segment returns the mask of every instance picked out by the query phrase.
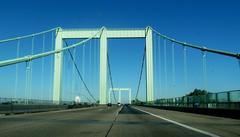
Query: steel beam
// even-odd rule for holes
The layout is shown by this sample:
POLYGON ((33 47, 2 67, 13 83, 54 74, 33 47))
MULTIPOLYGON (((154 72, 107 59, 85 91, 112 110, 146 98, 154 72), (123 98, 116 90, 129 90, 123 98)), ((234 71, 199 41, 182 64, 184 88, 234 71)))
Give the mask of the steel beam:
MULTIPOLYGON (((119 29, 115 29, 107 30, 105 29, 106 34, 108 38, 145 38, 145 29, 127 29, 123 30, 119 29)), ((88 38, 92 36, 98 32, 99 30, 88 30, 70 29, 72 30, 65 29, 67 30, 62 30, 62 37, 63 39, 68 38, 66 39, 73 38, 71 39, 78 38, 88 38)), ((102 35, 98 35, 94 38, 100 38, 101 36, 102 35)))
POLYGON ((153 45, 152 40, 152 29, 149 27, 147 27, 146 30, 146 64, 147 80, 147 102, 149 102, 153 101, 154 97, 153 96, 153 57, 152 52, 153 54, 152 43, 153 45))
MULTIPOLYGON (((62 64, 63 60, 62 56, 62 52, 61 52, 54 54, 54 71, 53 88, 53 101, 54 103, 59 104, 60 100, 61 89, 62 81, 62 64)), ((58 29, 56 33, 55 46, 55 50, 59 50, 63 48, 63 43, 61 29, 58 29)))
POLYGON ((107 102, 106 96, 107 88, 107 69, 108 71, 107 66, 107 35, 106 31, 108 30, 104 29, 102 32, 101 36, 100 37, 100 80, 99 78, 100 82, 100 104, 106 104, 107 102))
MULTIPOLYGON (((110 38, 146 38, 146 60, 147 82, 147 101, 153 101, 153 69, 152 48, 152 29, 148 26, 147 29, 113 29, 107 30, 106 28, 103 30, 101 34, 95 36, 95 38, 99 38, 100 40, 100 90, 99 88, 100 96, 100 104, 106 104, 107 102, 107 39, 110 38)), ((62 44, 63 39, 82 38, 88 38, 92 36, 98 32, 99 30, 95 29, 89 30, 78 30, 80 29, 65 30, 59 29, 56 37, 55 50, 58 50, 63 48, 63 42, 62 44)), ((58 102, 60 101, 62 72, 62 52, 55 54, 54 67, 54 82, 53 101, 58 102)))
POLYGON ((118 102, 121 103, 121 92, 124 91, 128 91, 129 95, 128 93, 129 97, 129 104, 131 104, 131 88, 110 88, 109 91, 109 102, 110 104, 111 100, 110 96, 111 92, 118 92, 118 102))

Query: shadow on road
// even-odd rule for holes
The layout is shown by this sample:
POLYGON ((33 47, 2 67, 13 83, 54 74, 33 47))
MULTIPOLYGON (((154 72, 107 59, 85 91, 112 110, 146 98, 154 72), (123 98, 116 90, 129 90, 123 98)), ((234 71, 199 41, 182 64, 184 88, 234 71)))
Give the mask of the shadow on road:
POLYGON ((119 113, 120 114, 133 114, 134 115, 139 114, 146 115, 147 113, 142 112, 135 109, 131 108, 131 106, 126 105, 125 104, 119 113))

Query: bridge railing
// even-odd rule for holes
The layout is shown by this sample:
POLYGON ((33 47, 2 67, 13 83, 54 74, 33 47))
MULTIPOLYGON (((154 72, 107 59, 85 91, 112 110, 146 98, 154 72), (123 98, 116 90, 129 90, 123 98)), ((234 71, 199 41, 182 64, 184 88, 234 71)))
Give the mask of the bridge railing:
POLYGON ((180 107, 199 108, 204 108, 223 109, 240 109, 240 90, 233 90, 235 91, 230 91, 215 93, 209 93, 205 95, 195 96, 186 96, 173 98, 163 99, 157 99, 154 103, 155 105, 169 107, 180 107))
POLYGON ((66 101, 56 102, 49 100, 28 99, 17 98, 0 98, 0 114, 4 114, 21 113, 28 113, 39 112, 56 110, 67 109, 75 108, 88 107, 93 105, 93 104, 86 102, 82 102, 78 104, 72 101, 66 101))
MULTIPOLYGON (((49 105, 56 104, 59 102, 55 102, 51 100, 47 100, 31 99, 15 98, 0 98, 0 105, 6 105, 10 104, 19 105, 49 105)), ((72 104, 75 102, 69 101, 61 101, 60 104, 65 104, 70 105, 68 104, 72 104)))

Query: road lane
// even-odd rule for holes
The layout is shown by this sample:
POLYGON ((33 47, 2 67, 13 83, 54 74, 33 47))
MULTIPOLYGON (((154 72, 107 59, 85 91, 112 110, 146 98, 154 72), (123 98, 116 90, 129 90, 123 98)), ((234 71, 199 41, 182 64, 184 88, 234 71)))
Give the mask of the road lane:
MULTIPOLYGON (((166 117, 169 119, 174 120, 179 122, 190 126, 194 123, 193 128, 199 122, 200 127, 206 125, 206 124, 201 125, 201 123, 213 123, 214 119, 205 118, 205 122, 203 118, 207 116, 198 115, 190 116, 193 114, 187 114, 180 112, 162 112, 162 110, 143 107, 139 107, 123 106, 122 108, 117 106, 108 107, 104 106, 98 106, 100 107, 87 108, 70 110, 54 112, 49 112, 30 114, 16 115, 0 117, 0 137, 108 137, 170 137, 180 136, 186 137, 190 136, 199 137, 203 137, 208 136, 197 132, 193 131, 175 124, 171 122, 161 119, 147 113, 138 110, 133 107, 139 108, 147 112, 150 112, 159 116, 166 117), (200 120, 202 121, 195 121, 200 120)), ((235 136, 240 135, 233 132, 232 134, 228 133, 229 136, 235 136)), ((211 130, 207 130, 201 129, 204 131, 217 131, 210 127, 211 130)), ((215 125, 215 129, 217 129, 223 125, 215 125)), ((240 127, 235 124, 235 130, 240 127)), ((234 125, 234 120, 232 120, 232 121, 234 125)))
POLYGON ((235 119, 219 117, 213 116, 205 115, 190 113, 175 111, 159 109, 147 107, 135 106, 136 107, 148 112, 152 113, 157 115, 186 125, 205 131, 224 137, 240 137, 240 121, 239 119, 235 119))
POLYGON ((33 114, 29 115, 19 115, 1 118, 0 119, 0 136, 3 137, 61 137, 75 137, 79 136, 84 137, 104 137, 106 134, 119 108, 114 106, 110 108, 106 107, 97 107, 93 109, 89 109, 74 111, 54 113, 33 114))
POLYGON ((192 137, 192 136, 197 137, 206 137, 206 135, 198 133, 171 123, 164 120, 159 119, 150 115, 137 110, 129 106, 124 106, 121 111, 120 111, 116 121, 113 126, 108 136, 111 137, 161 137, 189 137, 187 136, 192 137))

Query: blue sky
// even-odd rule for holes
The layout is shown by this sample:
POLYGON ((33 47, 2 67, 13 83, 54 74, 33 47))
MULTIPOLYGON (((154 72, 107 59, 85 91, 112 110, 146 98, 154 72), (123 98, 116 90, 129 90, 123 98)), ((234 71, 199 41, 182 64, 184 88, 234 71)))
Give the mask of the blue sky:
MULTIPOLYGON (((70 0, 66 1, 60 0, 43 0, 39 1, 27 0, 2 0, 0 7, 0 14, 1 18, 0 25, 0 39, 3 39, 41 31, 59 26, 63 28, 99 28, 103 26, 110 28, 144 28, 149 25, 158 30, 164 34, 179 40, 202 45, 212 48, 236 52, 240 52, 239 44, 240 42, 240 2, 236 0, 211 0, 200 0, 196 1, 188 0, 169 0, 165 1, 159 0, 150 0, 146 1, 136 0, 127 0, 115 1, 111 0, 91 1, 84 1, 70 0)), ((121 87, 132 87, 134 93, 136 89, 137 80, 142 53, 144 45, 144 40, 109 40, 109 52, 113 76, 115 85, 121 87)), ((168 89, 163 88, 164 82, 162 77, 162 83, 157 79, 155 85, 156 90, 155 94, 156 98, 163 97, 173 97, 183 95, 195 88, 202 88, 201 77, 201 53, 190 49, 188 64, 189 64, 189 85, 188 89, 183 89, 182 60, 182 48, 179 46, 176 50, 176 83, 172 85, 171 74, 171 47, 167 48, 168 56, 168 89)), ((239 70, 237 60, 216 55, 208 54, 208 89, 213 92, 235 89, 239 89, 239 70)), ((14 69, 1 69, 1 75, 0 81, 7 81, 6 78, 14 75, 14 69)), ((1 46, 1 60, 6 58, 13 57, 11 47, 5 48, 1 46)), ((2 96, 11 96, 11 85, 9 80, 5 87, 2 84, 4 91, 0 92, 2 96)), ((139 98, 144 99, 145 94, 142 90, 139 98)), ((26 54, 30 51, 27 47, 23 52, 26 54)), ((46 97, 51 94, 46 92, 46 97)), ((97 90, 94 94, 98 96, 97 90)), ((47 38, 49 42, 51 38, 47 38)), ((160 73, 164 73, 162 69, 160 73)), ((8 43, 10 45, 15 43, 8 43)))

